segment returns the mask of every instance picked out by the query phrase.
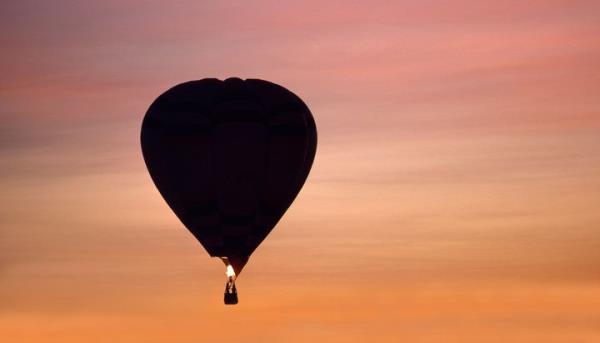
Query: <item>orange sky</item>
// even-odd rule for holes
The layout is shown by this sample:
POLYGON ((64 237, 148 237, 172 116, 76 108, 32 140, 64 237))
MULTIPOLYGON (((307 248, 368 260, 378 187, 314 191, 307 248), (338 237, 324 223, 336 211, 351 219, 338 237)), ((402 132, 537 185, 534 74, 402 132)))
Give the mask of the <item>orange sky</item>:
POLYGON ((600 341, 600 19, 600 2, 555 0, 486 2, 471 0, 443 1, 356 1, 239 2, 110 1, 87 3, 76 1, 17 1, 0 3, 0 250, 0 337, 11 342, 366 342, 585 342, 600 341), (149 104, 168 87, 190 79, 232 76, 267 79, 285 86, 303 98, 314 113, 319 132, 319 145, 313 171, 293 207, 254 255, 238 281, 241 303, 233 308, 222 305, 224 270, 220 261, 211 260, 166 206, 147 175, 139 146, 140 123, 149 104))

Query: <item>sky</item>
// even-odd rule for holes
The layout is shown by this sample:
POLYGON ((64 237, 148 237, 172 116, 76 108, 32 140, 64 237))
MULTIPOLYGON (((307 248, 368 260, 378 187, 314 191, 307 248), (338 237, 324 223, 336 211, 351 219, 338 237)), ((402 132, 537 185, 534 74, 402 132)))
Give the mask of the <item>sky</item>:
POLYGON ((549 0, 484 2, 475 0, 339 1, 24 1, 0 3, 0 335, 12 342, 173 342, 366 342, 600 342, 600 44, 600 2, 549 0), (146 171, 138 141, 142 118, 151 102, 168 88, 185 81, 210 77, 262 78, 282 85, 301 96, 314 114, 320 139, 313 170, 293 206, 255 253, 238 280, 239 306, 223 306, 224 267, 220 261, 209 257, 164 203, 146 171))

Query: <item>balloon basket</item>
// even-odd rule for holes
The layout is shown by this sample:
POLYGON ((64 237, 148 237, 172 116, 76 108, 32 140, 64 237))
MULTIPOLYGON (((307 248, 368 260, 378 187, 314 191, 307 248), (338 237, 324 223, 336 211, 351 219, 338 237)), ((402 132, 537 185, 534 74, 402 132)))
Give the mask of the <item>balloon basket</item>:
POLYGON ((224 304, 229 305, 234 305, 238 303, 238 298, 237 291, 235 285, 236 284, 230 284, 229 281, 226 285, 224 295, 224 304))
POLYGON ((237 294, 224 293, 224 303, 227 305, 234 305, 238 303, 238 298, 237 294))

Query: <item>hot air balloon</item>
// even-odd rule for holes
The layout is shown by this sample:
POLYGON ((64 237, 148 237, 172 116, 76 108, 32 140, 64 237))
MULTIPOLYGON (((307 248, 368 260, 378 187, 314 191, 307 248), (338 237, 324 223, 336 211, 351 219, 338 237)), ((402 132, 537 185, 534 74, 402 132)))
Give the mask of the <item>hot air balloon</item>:
POLYGON ((182 83, 166 91, 152 103, 143 120, 141 132, 141 146, 145 162, 152 179, 163 198, 178 218, 211 256, 220 258, 226 265, 227 282, 224 299, 226 304, 234 304, 238 301, 235 281, 253 252, 272 230, 294 200, 307 178, 315 156, 317 139, 316 126, 311 112, 300 98, 283 87, 265 80, 230 78, 224 81, 216 79, 205 79, 182 83))

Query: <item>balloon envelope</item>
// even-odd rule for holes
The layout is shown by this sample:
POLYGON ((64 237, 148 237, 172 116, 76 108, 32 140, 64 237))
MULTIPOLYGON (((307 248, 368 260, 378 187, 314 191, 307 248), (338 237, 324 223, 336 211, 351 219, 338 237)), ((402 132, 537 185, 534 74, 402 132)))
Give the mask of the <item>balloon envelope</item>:
POLYGON ((179 84, 159 96, 148 109, 142 124, 141 139, 142 150, 148 170, 160 193, 173 211, 211 256, 227 258, 238 274, 247 262, 250 255, 267 236, 293 201, 306 180, 315 155, 317 138, 315 122, 307 106, 295 95, 283 87, 263 80, 230 78, 226 80, 206 79, 179 84))

